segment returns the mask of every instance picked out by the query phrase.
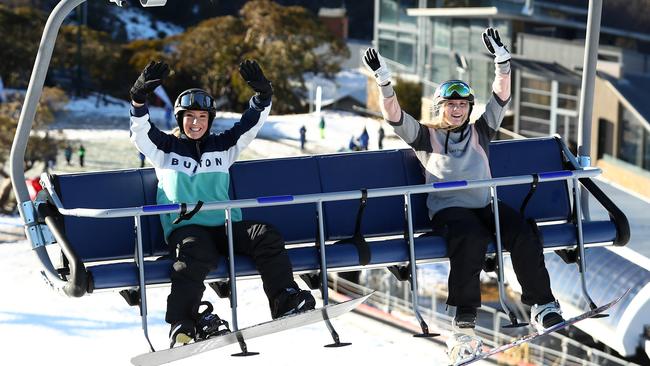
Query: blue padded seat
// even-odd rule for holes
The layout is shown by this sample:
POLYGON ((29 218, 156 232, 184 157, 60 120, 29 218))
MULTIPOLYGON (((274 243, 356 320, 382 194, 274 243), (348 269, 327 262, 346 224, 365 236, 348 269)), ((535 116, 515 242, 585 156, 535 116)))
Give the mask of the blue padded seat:
MULTIPOLYGON (((564 170, 563 162, 559 142, 552 138, 547 139, 521 140, 507 140, 490 143, 490 164, 493 177, 513 176, 564 170)), ((570 217, 571 209, 566 180, 540 183, 527 206, 525 216, 540 221, 566 220, 570 217)), ((529 192, 530 184, 506 186, 498 187, 497 191, 499 199, 518 211, 523 200, 529 192)))
MULTIPOLYGON (((53 182, 65 208, 115 208, 145 205, 141 175, 138 170, 120 170, 120 171, 68 174, 56 176, 53 182)), ((99 219, 79 217, 64 217, 64 229, 70 243, 82 261, 95 261, 132 258, 135 246, 134 218, 121 218, 99 219)), ((148 232, 148 221, 142 224, 148 232)))
MULTIPOLYGON (((240 199, 305 194, 424 184, 422 168, 413 151, 404 149, 237 162, 231 169, 231 198, 240 199)), ((98 262, 87 266, 94 279, 95 290, 138 286, 138 272, 134 262, 101 263, 108 260, 133 258, 135 243, 132 218, 104 219, 64 217, 64 229, 73 248, 84 262, 98 262)), ((132 207, 155 204, 157 180, 153 169, 141 169, 56 175, 53 182, 66 208, 84 207, 93 208, 132 207)), ((367 242, 372 253, 370 265, 385 265, 408 262, 408 246, 403 237, 404 223, 403 196, 369 199, 363 218, 362 233, 367 237, 394 236, 367 242)), ((557 141, 551 138, 501 141, 490 144, 490 160, 493 177, 497 177, 563 170, 561 151, 557 141)), ((244 219, 266 221, 277 227, 288 243, 315 243, 317 223, 315 203, 243 209, 244 219)), ((542 222, 568 219, 572 213, 566 181, 541 183, 528 205, 526 215, 542 222)), ((324 207, 324 222, 327 241, 353 236, 359 201, 355 199, 341 202, 325 202, 324 207)), ((576 245, 576 226, 566 222, 539 226, 546 251, 576 245)), ((142 231, 145 257, 167 254, 158 216, 143 216, 142 231)), ((357 250, 353 244, 344 243, 326 246, 328 269, 347 269, 360 265, 357 250)), ((415 238, 416 260, 444 260, 447 254, 445 241, 441 237, 426 235, 415 238)), ((314 245, 287 249, 295 272, 311 272, 319 269, 319 254, 314 245)), ((584 223, 585 244, 595 244, 613 241, 618 233, 612 221, 592 221, 584 223)), ((145 262, 145 277, 148 284, 169 283, 171 259, 145 262)), ((412 195, 414 231, 418 233, 430 230, 425 194, 412 195)), ((505 186, 498 189, 500 199, 517 210, 530 188, 529 184, 505 186)), ((235 256, 237 276, 252 276, 258 274, 250 257, 235 256)), ((208 279, 226 279, 228 266, 224 255, 216 269, 209 273, 208 279)), ((494 244, 490 244, 489 251, 494 252, 494 244)))
MULTIPOLYGON (((351 191, 365 189, 401 186, 407 185, 404 171, 402 153, 398 150, 390 151, 374 151, 361 154, 352 153, 317 156, 323 192, 351 191)), ((404 200, 402 196, 385 197, 368 199, 362 220, 361 231, 365 237, 382 236, 404 233, 404 200)), ((324 207, 325 236, 327 240, 337 240, 351 237, 354 233, 357 214, 359 206, 359 199, 334 202, 325 202, 324 207)))
MULTIPOLYGON (((243 161, 233 165, 230 171, 234 195, 232 199, 241 199, 288 195, 301 195, 321 192, 320 178, 316 159, 312 157, 299 157, 269 160, 243 161)), ((254 208, 247 208, 242 210, 243 220, 258 220, 268 222, 277 228, 283 235, 286 243, 295 243, 314 242, 316 230, 316 204, 301 204, 254 208)))

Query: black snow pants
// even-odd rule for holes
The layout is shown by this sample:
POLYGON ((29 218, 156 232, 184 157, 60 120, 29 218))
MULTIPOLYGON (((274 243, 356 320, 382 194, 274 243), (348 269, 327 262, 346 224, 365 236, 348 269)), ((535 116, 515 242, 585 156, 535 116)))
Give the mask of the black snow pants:
MULTIPOLYGON (((220 255, 228 255, 228 245, 225 226, 211 227, 195 225, 188 225, 175 230, 170 234, 168 242, 171 250, 176 256, 171 275, 171 292, 167 300, 167 306, 166 321, 171 324, 183 320, 193 319, 195 307, 201 300, 205 287, 203 282, 210 270, 215 269, 220 255)), ((264 290, 270 302, 283 288, 298 287, 293 278, 292 266, 284 246, 284 241, 280 233, 270 225, 253 221, 233 222, 233 233, 234 253, 251 256, 262 279, 264 290)))
MULTIPOLYGON (((432 219, 433 231, 446 239, 448 246, 448 255, 450 259, 450 272, 448 280, 448 305, 456 306, 481 307, 481 296, 479 275, 484 266, 487 247, 490 242, 496 243, 494 216, 491 204, 483 208, 473 209, 458 207, 450 207, 437 212, 432 219)), ((517 279, 522 288, 521 302, 528 305, 549 303, 554 300, 550 285, 550 280, 544 261, 542 245, 532 226, 517 211, 499 201, 500 230, 503 248, 511 253, 511 259, 517 279)))

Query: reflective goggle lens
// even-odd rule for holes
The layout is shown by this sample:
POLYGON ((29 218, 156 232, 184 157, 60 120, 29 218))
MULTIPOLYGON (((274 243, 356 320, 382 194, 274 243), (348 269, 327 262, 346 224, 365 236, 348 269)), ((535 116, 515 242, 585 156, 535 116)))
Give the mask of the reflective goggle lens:
POLYGON ((463 82, 456 81, 454 82, 450 82, 442 84, 440 88, 440 96, 444 98, 449 98, 454 97, 454 94, 456 94, 456 97, 466 98, 470 96, 473 92, 471 88, 467 84, 463 82))
POLYGON ((214 108, 214 99, 210 96, 204 93, 189 93, 182 96, 180 100, 180 107, 188 109, 209 109, 214 108))

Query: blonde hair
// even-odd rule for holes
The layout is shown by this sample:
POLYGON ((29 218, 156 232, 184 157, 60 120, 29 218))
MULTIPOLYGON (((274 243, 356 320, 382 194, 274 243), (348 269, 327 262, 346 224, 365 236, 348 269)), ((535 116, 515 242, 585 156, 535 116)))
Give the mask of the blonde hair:
MULTIPOLYGON (((428 120, 420 121, 421 124, 427 127, 435 129, 450 130, 460 127, 457 125, 453 125, 447 122, 444 117, 444 111, 447 100, 435 98, 429 109, 429 116, 428 120)), ((467 115, 466 120, 471 116, 467 115)))
POLYGON ((180 138, 182 134, 180 128, 178 127, 174 127, 176 128, 172 129, 171 134, 177 137, 178 138, 180 138))

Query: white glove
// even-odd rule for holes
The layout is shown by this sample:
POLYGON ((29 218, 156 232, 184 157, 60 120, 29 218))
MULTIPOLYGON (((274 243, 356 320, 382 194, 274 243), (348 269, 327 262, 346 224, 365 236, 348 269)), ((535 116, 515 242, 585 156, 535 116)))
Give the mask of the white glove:
POLYGON ((372 72, 375 78, 378 85, 383 86, 389 84, 391 79, 391 73, 388 67, 382 58, 376 50, 372 48, 368 48, 365 52, 363 59, 363 62, 367 69, 372 72))
POLYGON ((485 45, 489 52, 495 57, 493 61, 497 64, 505 63, 511 59, 511 55, 507 48, 501 41, 499 34, 497 30, 493 28, 488 28, 482 33, 482 38, 485 45))

